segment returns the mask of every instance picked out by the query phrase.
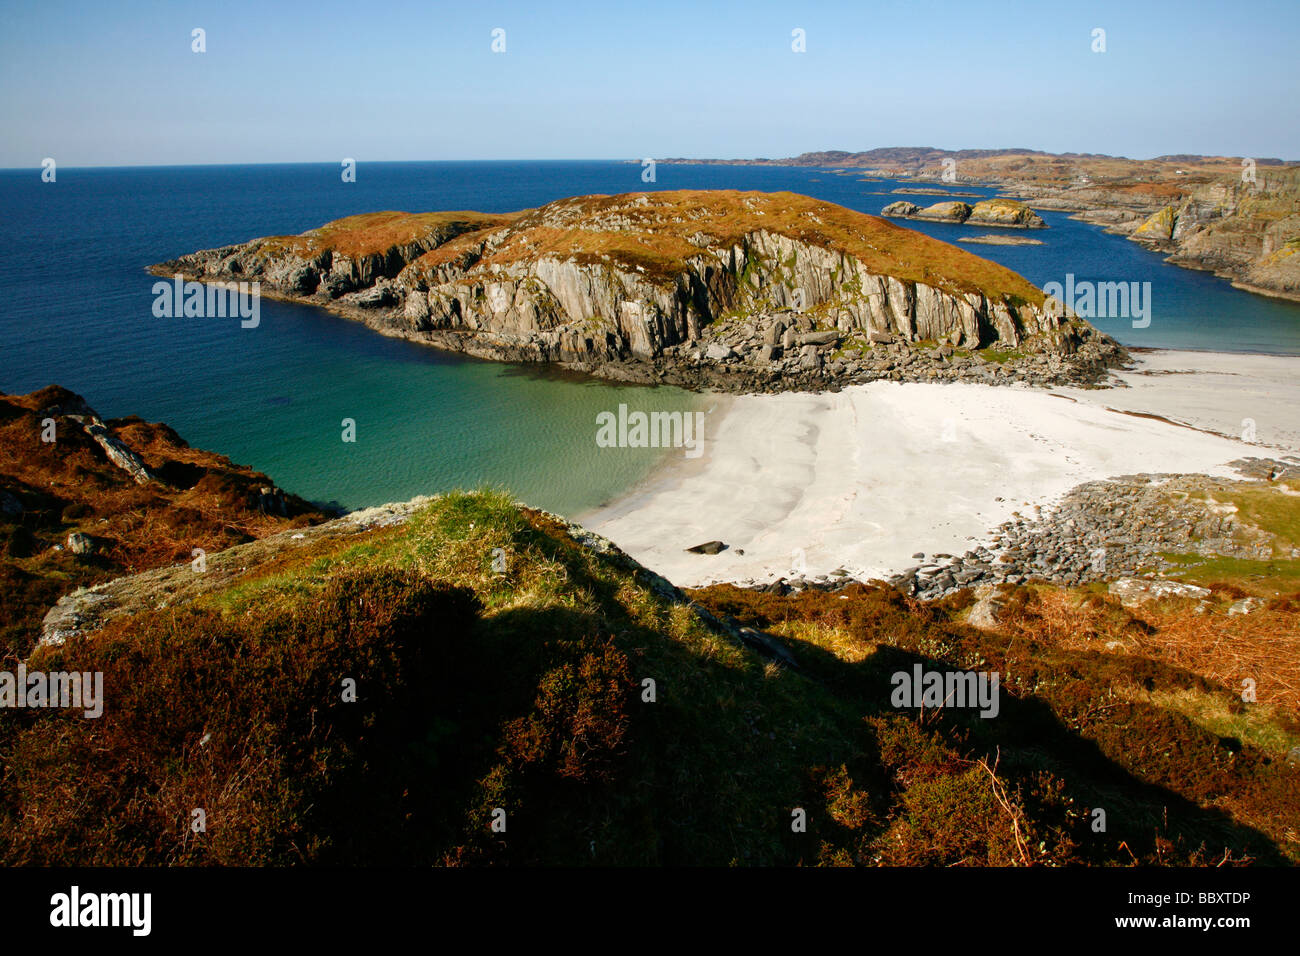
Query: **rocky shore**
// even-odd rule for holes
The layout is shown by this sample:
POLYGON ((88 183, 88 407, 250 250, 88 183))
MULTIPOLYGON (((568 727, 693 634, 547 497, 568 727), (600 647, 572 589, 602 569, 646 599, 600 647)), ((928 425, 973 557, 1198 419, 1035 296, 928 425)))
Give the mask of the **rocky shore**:
MULTIPOLYGON (((958 555, 914 553, 918 563, 890 577, 887 582, 909 596, 930 602, 970 587, 987 596, 993 586, 1038 582, 1070 587, 1103 582, 1126 601, 1195 594, 1201 589, 1164 579, 1164 574, 1178 571, 1197 559, 1227 558, 1253 562, 1300 558, 1300 549, 1287 546, 1279 554, 1276 536, 1256 527, 1239 515, 1237 506, 1229 500, 1237 489, 1258 489, 1279 481, 1300 482, 1300 457, 1286 460, 1250 458, 1231 463, 1245 480, 1233 482, 1195 474, 1137 474, 1084 483, 1075 488, 1044 515, 1017 516, 998 527, 987 542, 958 555)), ((783 595, 808 589, 835 592, 856 580, 843 568, 813 577, 794 575, 767 582, 737 582, 738 588, 783 595)))
POLYGON ((1173 192, 1131 190, 1081 185, 1047 187, 1010 182, 998 183, 1004 190, 1036 208, 1072 212, 1072 218, 1093 224, 1165 255, 1171 264, 1213 273, 1243 290, 1300 301, 1300 176, 1261 172, 1257 182, 1218 180, 1190 184, 1173 192))
POLYGON ((709 329, 698 343, 668 347, 654 359, 571 366, 603 378, 634 383, 672 385, 689 389, 744 393, 765 393, 785 391, 836 391, 845 386, 883 380, 902 382, 961 382, 1038 387, 1105 384, 1108 371, 1128 361, 1128 353, 1106 336, 1088 336, 1068 354, 963 349, 927 342, 919 344, 880 334, 869 337, 816 328, 809 316, 788 312, 758 316, 747 322, 709 329))
POLYGON ((1204 476, 1143 474, 1086 483, 1071 491, 1045 518, 1020 517, 1001 526, 989 542, 958 556, 936 555, 890 579, 903 591, 929 601, 965 587, 1036 580, 1070 586, 1175 570, 1180 564, 1165 557, 1171 554, 1258 560, 1274 557, 1271 541, 1240 526, 1230 507, 1219 507, 1195 497, 1220 483, 1204 476))

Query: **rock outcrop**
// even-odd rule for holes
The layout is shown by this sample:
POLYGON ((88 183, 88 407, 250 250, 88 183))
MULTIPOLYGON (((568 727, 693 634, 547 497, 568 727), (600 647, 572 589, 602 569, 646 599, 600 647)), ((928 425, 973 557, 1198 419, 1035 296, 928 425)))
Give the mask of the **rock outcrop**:
MULTIPOLYGON (((1254 562, 1295 559, 1300 552, 1275 532, 1256 526, 1230 502, 1237 490, 1291 496, 1296 464, 1272 460, 1245 460, 1231 463, 1250 480, 1235 482, 1198 475, 1142 474, 1088 482, 1074 488, 1047 514, 1034 518, 1019 516, 1001 525, 988 542, 958 556, 943 555, 897 574, 891 582, 910 594, 931 600, 964 588, 1039 580, 1069 586, 1179 572, 1195 559, 1227 559, 1254 562), (1275 479, 1287 485, 1281 492, 1274 489, 1275 479)), ((1153 598, 1175 592, 1147 584, 1127 586, 1153 598)))
POLYGON ((1244 287, 1300 298, 1300 206, 1294 199, 1287 210, 1262 195, 1256 184, 1214 184, 1196 189, 1190 197, 1176 204, 1164 205, 1129 233, 1129 238, 1157 251, 1169 253, 1169 262, 1210 271, 1231 278, 1244 287))
POLYGON ((177 566, 197 578, 195 559, 273 532, 326 520, 330 512, 276 488, 268 476, 213 453, 191 447, 170 427, 132 417, 102 419, 81 396, 55 385, 24 395, 0 395, 0 656, 23 657, 29 652, 46 610, 62 595, 116 576, 163 566, 177 566))
POLYGON ((432 499, 422 496, 408 501, 359 510, 323 523, 286 530, 216 552, 206 559, 204 573, 196 573, 189 562, 171 564, 135 574, 120 576, 62 595, 43 619, 38 647, 59 646, 72 637, 94 632, 115 619, 148 610, 179 606, 230 585, 252 568, 323 541, 349 538, 372 530, 404 524, 417 509, 432 499))
POLYGON ((873 217, 795 194, 683 191, 572 198, 506 217, 471 213, 375 214, 338 221, 298 237, 274 237, 191 254, 153 268, 156 273, 210 281, 259 280, 264 294, 326 306, 386 333, 485 358, 562 364, 611 378, 750 390, 820 387, 882 377, 858 360, 879 345, 946 346, 971 352, 987 349, 1010 353, 1012 370, 1023 355, 1055 358, 1060 381, 1093 381, 1124 359, 1123 349, 1075 317, 1058 318, 1043 309, 1043 293, 1013 272, 944 243, 873 217), (738 376, 724 370, 737 362, 755 374, 738 376))
POLYGON ((1282 298, 1300 299, 1300 180, 1300 167, 1260 167, 1254 181, 1244 181, 1235 172, 1179 177, 1176 182, 1121 181, 1102 185, 1093 183, 1064 186, 1014 185, 1007 189, 1040 208, 1074 212, 1074 217, 1165 254, 1170 264, 1212 272, 1243 289, 1282 298))
POLYGON ((992 198, 972 205, 961 201, 945 201, 923 208, 909 201, 897 201, 884 207, 881 214, 886 217, 1011 228, 1047 228, 1046 222, 1024 203, 1005 198, 992 198))

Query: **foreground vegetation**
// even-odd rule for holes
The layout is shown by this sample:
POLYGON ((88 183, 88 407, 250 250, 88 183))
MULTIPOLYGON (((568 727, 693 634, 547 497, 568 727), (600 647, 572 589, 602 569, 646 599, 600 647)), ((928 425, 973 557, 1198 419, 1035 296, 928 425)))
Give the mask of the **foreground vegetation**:
POLYGON ((182 607, 144 612, 35 655, 30 667, 104 671, 107 706, 97 721, 57 710, 0 710, 0 859, 8 863, 281 864, 858 864, 862 865, 1285 864, 1300 858, 1300 765, 1289 757, 1300 739, 1295 700, 1279 689, 1295 675, 1297 597, 1273 598, 1248 620, 1283 676, 1243 703, 1234 667, 1211 646, 1179 658, 1193 616, 1211 630, 1231 634, 1244 619, 1226 615, 1227 590, 1203 612, 1171 603, 1138 614, 1104 594, 1033 586, 1007 589, 996 629, 969 625, 970 593, 923 606, 884 586, 779 596, 718 587, 684 596, 599 541, 495 492, 442 496, 404 524, 336 542, 320 539, 182 607), (989 720, 972 710, 893 708, 890 675, 915 666, 1000 672, 1001 712, 989 720), (192 830, 193 810, 205 810, 206 831, 192 830))

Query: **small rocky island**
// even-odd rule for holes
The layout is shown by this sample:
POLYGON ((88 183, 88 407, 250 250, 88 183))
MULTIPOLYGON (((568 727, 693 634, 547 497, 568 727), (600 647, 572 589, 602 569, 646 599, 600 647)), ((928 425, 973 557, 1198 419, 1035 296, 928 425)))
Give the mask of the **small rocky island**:
MULTIPOLYGON (((536 209, 507 214, 378 212, 349 217, 296 236, 276 236, 189 254, 151 268, 155 274, 210 282, 258 280, 262 294, 330 309, 388 334, 483 358, 520 362, 548 362, 613 380, 746 392, 825 390, 873 380, 1095 385, 1128 358, 1123 348, 1081 319, 1044 309, 1044 293, 1018 274, 964 250, 873 216, 797 194, 725 191, 667 191, 563 199, 536 209)), ((1004 225, 1016 218, 995 200, 977 204, 982 222, 1004 225)))
POLYGON ((909 201, 897 201, 884 207, 881 214, 886 217, 1021 229, 1036 228, 1047 228, 1047 224, 1037 213, 1021 202, 1003 198, 992 198, 972 205, 961 201, 945 201, 923 208, 909 201))
POLYGON ((1002 245, 1043 245, 1042 240, 1023 236, 1015 236, 995 234, 987 234, 983 235, 959 238, 958 242, 973 244, 1002 245))

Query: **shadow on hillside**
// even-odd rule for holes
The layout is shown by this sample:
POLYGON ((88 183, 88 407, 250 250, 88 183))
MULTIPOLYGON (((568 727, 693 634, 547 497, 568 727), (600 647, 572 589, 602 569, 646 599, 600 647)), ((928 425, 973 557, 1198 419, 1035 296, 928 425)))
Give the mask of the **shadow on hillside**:
MULTIPOLYGON (((1263 865, 1291 865, 1291 861, 1269 835, 1237 821, 1220 809, 1203 807, 1174 789, 1143 779, 1105 753, 1095 740, 1066 725, 1047 701, 1037 696, 1017 696, 1000 687, 998 714, 984 719, 974 709, 902 710, 891 705, 894 673, 914 674, 914 667, 945 673, 960 669, 949 662, 882 643, 868 659, 852 665, 811 643, 784 639, 805 674, 860 711, 863 717, 907 713, 941 731, 949 740, 965 740, 964 749, 973 760, 982 757, 1007 779, 1021 781, 1038 772, 1049 771, 1066 782, 1068 794, 1080 808, 1106 810, 1106 832, 1082 834, 1095 845, 1082 847, 1086 855, 1113 854, 1122 842, 1136 856, 1155 861, 1167 841, 1181 842, 1184 852, 1205 843, 1212 853, 1231 849, 1234 861, 1246 856, 1263 865)), ((1215 747, 1225 764, 1241 749, 1240 742, 1223 740, 1179 716, 1173 716, 1150 704, 1126 701, 1125 707, 1140 718, 1113 729, 1119 733, 1149 717, 1182 723, 1182 739, 1133 741, 1133 748, 1165 743, 1176 749, 1195 739, 1202 753, 1215 747)), ((1143 659, 1176 683, 1200 679, 1181 669, 1143 659)), ((1223 774, 1222 765, 1201 767, 1206 775, 1223 774)), ((1185 774, 1195 774, 1197 767, 1182 767, 1185 774)))
MULTIPOLYGON (((1028 697, 1001 688, 998 716, 985 719, 963 710, 901 711, 891 705, 891 676, 897 671, 957 669, 943 659, 875 641, 875 653, 853 664, 809 642, 767 636, 793 653, 797 668, 787 668, 784 691, 762 675, 772 658, 744 645, 731 628, 727 638, 746 653, 748 665, 740 669, 699 653, 617 612, 612 616, 520 609, 495 616, 504 634, 608 634, 638 667, 662 674, 660 704, 636 710, 629 755, 642 774, 664 772, 664 761, 697 759, 702 764, 696 777, 710 779, 720 801, 732 801, 732 813, 700 814, 722 832, 733 831, 730 849, 753 837, 752 852, 764 862, 810 862, 809 847, 783 833, 773 841, 770 830, 787 831, 790 801, 821 798, 816 780, 824 768, 850 764, 893 802, 899 789, 865 720, 904 715, 942 733, 951 747, 973 762, 982 758, 1009 784, 1026 783, 1046 771, 1064 782, 1065 794, 1077 810, 1105 809, 1105 832, 1077 823, 1072 831, 1082 857, 1089 862, 1184 862, 1203 843, 1216 864, 1227 849, 1233 862, 1248 857, 1261 864, 1289 865, 1290 861, 1270 836, 1205 803, 1228 793, 1276 817, 1285 813, 1287 781, 1264 754, 1216 736, 1179 715, 1139 700, 1112 700, 1107 696, 1120 671, 1147 686, 1208 689, 1196 675, 1156 661, 1129 662, 1082 652, 1044 652, 1033 660, 1047 688, 1028 697), (746 801, 735 781, 768 788, 764 800, 746 801), (737 821, 742 810, 762 819, 737 821)), ((728 843, 702 835, 703 825, 692 827, 689 847, 661 827, 656 860, 676 862, 729 862, 728 843)), ((916 615, 921 635, 986 642, 984 659, 999 660, 998 637, 916 615)), ((574 585, 596 593, 602 609, 618 609, 616 587, 589 574, 580 562, 565 561, 574 585)), ((673 766, 665 779, 632 781, 653 791, 700 786, 689 772, 673 766)), ((882 607, 875 633, 893 610, 882 607)))

